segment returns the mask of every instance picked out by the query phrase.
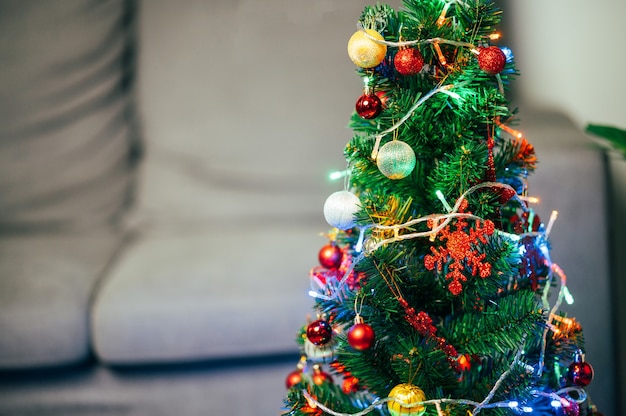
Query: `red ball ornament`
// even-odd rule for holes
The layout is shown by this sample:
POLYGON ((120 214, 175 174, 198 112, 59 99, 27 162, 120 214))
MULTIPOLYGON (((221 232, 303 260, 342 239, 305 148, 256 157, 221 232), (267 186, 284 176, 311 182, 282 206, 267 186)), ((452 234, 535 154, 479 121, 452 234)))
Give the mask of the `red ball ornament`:
POLYGON ((289 389, 296 385, 302 381, 302 369, 298 369, 288 374, 288 375, 285 381, 286 388, 289 389))
POLYGON ((326 245, 322 247, 318 254, 318 259, 320 264, 324 267, 328 269, 334 270, 339 268, 342 262, 343 256, 343 251, 335 244, 331 243, 326 245))
POLYGON ((365 93, 357 100, 355 108, 357 113, 361 118, 366 119, 372 119, 377 117, 381 113, 383 105, 379 97, 375 94, 369 94, 365 93))
POLYGON ((500 73, 504 69, 506 62, 506 56, 500 48, 496 46, 491 46, 484 48, 479 48, 478 61, 479 67, 484 71, 489 74, 494 75, 500 73))
POLYGON ((359 322, 354 324, 349 330, 347 335, 348 343, 355 349, 361 351, 369 349, 373 344, 375 340, 375 335, 374 331, 371 326, 363 322, 359 322))
POLYGON ((389 99, 389 97, 388 97, 386 92, 381 90, 379 90, 375 92, 375 94, 381 101, 383 110, 385 107, 386 109, 389 99))
POLYGON ((333 384, 333 380, 331 375, 321 370, 320 366, 316 364, 313 368, 313 373, 311 377, 314 384, 318 385, 322 385, 326 383, 328 383, 333 384))
POLYGON ((313 344, 319 346, 327 344, 331 340, 332 336, 332 328, 330 324, 325 320, 319 319, 309 324, 306 331, 307 339, 313 344))
POLYGON ((567 380, 572 384, 580 387, 584 387, 590 384, 593 379, 594 371, 591 365, 586 362, 582 361, 574 361, 569 367, 567 373, 567 380))
POLYGON ((394 58, 394 66, 397 72, 404 76, 414 75, 420 72, 424 65, 424 59, 418 48, 403 48, 397 52, 394 58))

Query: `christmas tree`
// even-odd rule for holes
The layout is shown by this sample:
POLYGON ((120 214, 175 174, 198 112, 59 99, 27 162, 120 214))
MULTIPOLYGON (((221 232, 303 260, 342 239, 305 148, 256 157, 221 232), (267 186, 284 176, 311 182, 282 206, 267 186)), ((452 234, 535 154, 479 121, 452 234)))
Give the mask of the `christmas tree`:
POLYGON ((285 415, 544 415, 585 415, 597 413, 584 389, 593 379, 593 368, 585 361, 582 325, 559 310, 561 303, 570 301, 565 272, 550 259, 549 236, 556 214, 546 224, 534 213, 526 179, 538 165, 534 148, 515 127, 515 114, 506 96, 507 84, 517 74, 510 50, 496 46, 501 11, 489 0, 405 0, 400 11, 382 3, 366 7, 348 44, 348 53, 365 85, 349 124, 355 134, 345 148, 346 170, 336 174, 344 179, 344 189, 330 195, 323 206, 324 217, 332 228, 319 253, 319 264, 309 272, 316 311, 297 335, 303 357, 286 380, 285 415))

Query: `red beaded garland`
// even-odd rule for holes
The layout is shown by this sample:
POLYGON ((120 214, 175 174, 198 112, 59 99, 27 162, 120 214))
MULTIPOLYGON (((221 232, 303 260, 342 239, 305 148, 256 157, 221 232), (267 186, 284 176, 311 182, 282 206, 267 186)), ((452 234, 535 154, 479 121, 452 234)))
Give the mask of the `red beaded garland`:
POLYGON ((496 46, 488 46, 490 47, 481 48, 479 49, 478 60, 479 67, 484 71, 489 74, 494 75, 500 73, 504 69, 506 62, 506 56, 500 48, 496 46))
POLYGON ((364 93, 357 101, 355 107, 357 113, 361 118, 366 119, 372 119, 377 117, 381 113, 383 105, 379 97, 375 94, 370 94, 364 93))
POLYGON ((318 254, 318 259, 320 264, 324 267, 328 269, 334 270, 339 268, 342 262, 343 256, 343 251, 336 245, 331 243, 326 245, 321 248, 318 254))
POLYGON ((319 319, 309 324, 306 331, 307 339, 313 344, 319 346, 326 344, 331 340, 332 336, 332 328, 330 324, 325 320, 319 319))
POLYGON ((394 66, 397 72, 404 76, 414 75, 420 72, 424 65, 424 59, 418 48, 405 48, 399 50, 394 57, 394 66))
POLYGON ((361 351, 369 349, 373 344, 375 340, 375 335, 374 331, 371 326, 365 323, 361 322, 354 325, 350 328, 347 335, 348 343, 355 349, 361 351))

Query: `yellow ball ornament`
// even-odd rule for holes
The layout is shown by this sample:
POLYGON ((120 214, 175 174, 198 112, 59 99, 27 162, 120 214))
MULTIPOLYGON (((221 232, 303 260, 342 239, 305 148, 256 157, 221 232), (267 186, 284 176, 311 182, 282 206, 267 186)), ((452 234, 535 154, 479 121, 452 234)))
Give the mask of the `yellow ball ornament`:
POLYGON ((425 401, 426 399, 425 393, 417 386, 408 383, 404 383, 396 386, 391 390, 388 397, 394 399, 387 403, 389 412, 393 416, 419 416, 424 414, 426 410, 425 405, 418 405, 409 407, 405 406, 425 401))
POLYGON ((348 54, 351 60, 358 66, 362 68, 372 68, 380 64, 386 56, 387 46, 384 44, 378 43, 368 37, 368 35, 377 40, 384 40, 383 35, 372 29, 365 29, 365 32, 359 30, 352 35, 348 43, 348 54))

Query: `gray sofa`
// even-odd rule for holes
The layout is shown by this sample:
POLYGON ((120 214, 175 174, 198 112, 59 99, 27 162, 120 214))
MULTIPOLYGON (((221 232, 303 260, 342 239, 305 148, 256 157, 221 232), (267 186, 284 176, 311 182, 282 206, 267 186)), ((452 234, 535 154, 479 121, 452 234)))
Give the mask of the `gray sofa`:
MULTIPOLYGON (((278 413, 284 392, 283 378, 295 366, 298 353, 294 338, 310 311, 308 272, 326 238, 321 208, 327 195, 343 186, 327 179, 327 173, 345 167, 341 151, 351 135, 345 126, 361 86, 345 53, 345 45, 365 2, 271 2, 274 7, 254 2, 144 2, 139 6, 131 1, 64 0, 44 3, 0 1, 0 54, 6 75, 0 78, 0 230, 0 369, 6 377, 0 384, 0 414, 41 414, 45 407, 66 415, 72 403, 79 414, 180 414, 278 413)), ((585 325, 589 357, 597 373, 591 393, 602 407, 612 406, 614 384, 605 205, 605 180, 601 155, 564 115, 527 108, 522 105, 522 127, 540 157, 539 172, 531 179, 531 191, 543 199, 537 210, 546 220, 553 208, 561 212, 552 234, 554 260, 567 271, 576 303, 567 310, 585 325)))

